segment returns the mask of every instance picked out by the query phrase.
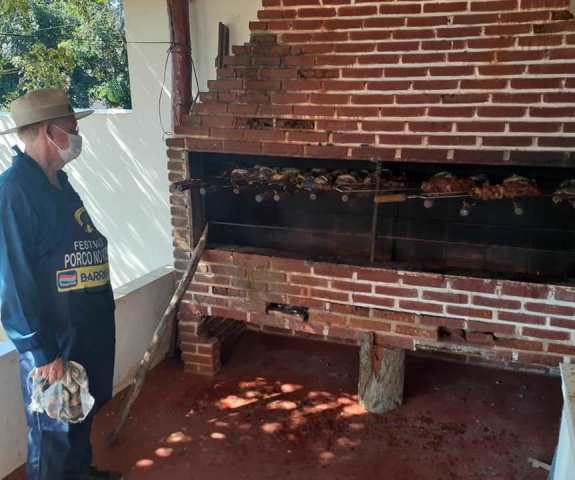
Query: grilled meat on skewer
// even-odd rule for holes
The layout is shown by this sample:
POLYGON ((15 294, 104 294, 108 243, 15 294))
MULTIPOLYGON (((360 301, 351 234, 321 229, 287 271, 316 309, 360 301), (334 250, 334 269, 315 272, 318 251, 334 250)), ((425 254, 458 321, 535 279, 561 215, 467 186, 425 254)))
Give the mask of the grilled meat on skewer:
POLYGON ((310 184, 310 189, 327 191, 332 189, 331 188, 331 182, 330 178, 326 175, 321 175, 319 176, 314 178, 314 179, 311 185, 310 184))
POLYGON ((476 198, 487 201, 488 200, 496 200, 505 198, 512 199, 523 197, 535 197, 543 195, 534 181, 517 175, 512 175, 504 180, 501 184, 493 185, 486 183, 475 187, 472 192, 472 195, 476 198))
POLYGON ((231 174, 231 178, 237 180, 242 180, 247 179, 250 175, 250 171, 247 169, 238 169, 240 168, 232 170, 231 174))
POLYGON ((289 182, 289 175, 283 172, 279 172, 277 171, 272 175, 271 180, 274 183, 285 183, 289 182))
POLYGON ((360 181, 355 175, 351 174, 342 174, 338 175, 335 181, 335 185, 338 186, 344 185, 347 186, 356 186, 360 185, 360 181))
POLYGON ((469 192, 473 189, 475 185, 472 179, 468 178, 461 178, 453 176, 450 172, 440 172, 427 181, 422 183, 421 188, 424 193, 444 193, 465 192, 469 192))
POLYGON ((263 166, 258 166, 254 167, 257 173, 256 177, 259 182, 264 183, 268 183, 272 180, 271 179, 275 173, 275 171, 271 168, 263 166))
POLYGON ((502 184, 492 185, 486 183, 474 188, 472 193, 474 197, 483 200, 496 200, 506 198, 512 199, 516 198, 541 196, 541 193, 534 182, 523 177, 513 176, 504 180, 502 184))
POLYGON ((565 181, 561 183, 559 187, 553 194, 552 199, 555 204, 557 204, 565 200, 568 201, 575 207, 575 179, 571 179, 565 181))
POLYGON ((516 175, 512 175, 503 181, 504 194, 506 198, 533 197, 541 196, 542 194, 534 181, 530 179, 516 175))
POLYGON ((471 192, 473 197, 484 201, 504 199, 505 194, 503 185, 490 185, 489 183, 485 183, 485 184, 474 187, 471 192))

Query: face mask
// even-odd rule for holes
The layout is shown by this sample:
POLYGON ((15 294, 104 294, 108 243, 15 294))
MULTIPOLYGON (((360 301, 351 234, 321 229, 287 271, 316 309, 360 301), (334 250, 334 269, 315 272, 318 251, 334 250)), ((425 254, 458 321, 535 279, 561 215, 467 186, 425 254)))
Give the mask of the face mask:
POLYGON ((64 149, 60 148, 53 140, 49 138, 51 142, 58 150, 60 158, 65 165, 79 156, 82 150, 82 138, 80 135, 72 134, 66 132, 61 128, 55 125, 55 127, 65 133, 68 137, 68 148, 64 149))

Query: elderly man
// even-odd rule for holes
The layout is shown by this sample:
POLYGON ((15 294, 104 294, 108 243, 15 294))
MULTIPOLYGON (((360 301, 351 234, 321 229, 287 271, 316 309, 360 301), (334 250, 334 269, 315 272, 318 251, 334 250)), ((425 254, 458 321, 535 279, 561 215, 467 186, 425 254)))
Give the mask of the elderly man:
POLYGON ((81 153, 82 138, 78 133, 77 121, 93 112, 74 113, 65 92, 57 89, 45 89, 30 92, 12 103, 11 112, 16 127, 0 134, 16 132, 26 147, 23 152, 16 147, 12 166, 0 176, 0 287, 1 319, 6 332, 20 354, 21 375, 29 431, 27 470, 28 480, 80 480, 121 478, 116 474, 100 471, 91 466, 90 433, 94 411, 111 398, 114 363, 115 338, 114 301, 109 279, 106 239, 95 228, 78 195, 61 169, 81 153), (74 424, 52 419, 45 414, 31 413, 28 408, 31 393, 27 382, 30 372, 36 367, 36 374, 52 383, 62 378, 68 361, 75 361, 84 367, 88 375, 90 390, 96 401, 95 407, 83 422, 74 424))

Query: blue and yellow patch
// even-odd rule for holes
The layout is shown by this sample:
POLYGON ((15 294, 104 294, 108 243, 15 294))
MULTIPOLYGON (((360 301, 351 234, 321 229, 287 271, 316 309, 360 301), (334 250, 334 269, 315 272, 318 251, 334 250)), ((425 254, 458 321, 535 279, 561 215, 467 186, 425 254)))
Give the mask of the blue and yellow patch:
POLYGON ((105 286, 109 281, 109 264, 104 264, 67 270, 57 272, 57 282, 58 292, 65 292, 77 290, 105 286))
POLYGON ((70 289, 72 289, 77 286, 78 282, 78 274, 76 270, 70 270, 66 271, 61 271, 57 272, 57 282, 59 291, 64 291, 70 289))

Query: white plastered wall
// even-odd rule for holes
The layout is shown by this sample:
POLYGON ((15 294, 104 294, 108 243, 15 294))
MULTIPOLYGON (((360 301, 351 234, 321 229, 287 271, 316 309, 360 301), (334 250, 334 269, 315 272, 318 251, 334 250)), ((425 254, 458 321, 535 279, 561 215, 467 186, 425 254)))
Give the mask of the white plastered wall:
POLYGON ((217 55, 218 39, 218 23, 222 22, 230 28, 230 50, 232 45, 241 45, 250 40, 249 22, 257 19, 257 11, 262 8, 262 0, 236 0, 232 1, 226 0, 190 0, 190 23, 193 58, 196 63, 201 91, 207 91, 207 81, 216 79, 215 60, 217 55))
MULTIPOLYGON (((117 287, 161 266, 172 263, 172 254, 165 145, 160 127, 158 101, 161 89, 168 47, 168 43, 128 43, 128 51, 133 109, 129 111, 101 111, 81 121, 80 125, 85 147, 81 157, 65 168, 99 229, 108 237, 113 285, 117 287)), ((129 42, 169 42, 170 38, 166 2, 157 0, 124 0, 126 16, 126 37, 129 42)), ((11 164, 11 146, 17 143, 16 136, 0 137, 0 173, 11 164)), ((169 61, 161 111, 165 128, 170 129, 171 88, 169 61)), ((0 130, 12 125, 6 115, 0 115, 0 130)))
MULTIPOLYGON (((158 102, 163 82, 168 43, 128 43, 128 51, 133 109, 129 111, 101 111, 81 121, 81 129, 85 142, 83 155, 66 168, 95 223, 108 238, 113 286, 120 286, 150 271, 172 262, 172 254, 165 145, 160 124, 158 102)), ((257 12, 261 7, 261 0, 191 0, 190 5, 190 21, 193 53, 202 92, 207 90, 207 81, 216 78, 215 59, 217 54, 218 22, 224 22, 230 29, 230 45, 237 45, 249 41, 249 22, 257 18, 257 12)), ((168 42, 170 39, 166 0, 124 0, 126 16, 126 35, 128 42, 168 42)), ((170 129, 171 75, 168 61, 161 112, 165 130, 170 129)), ((0 173, 11 164, 11 146, 17 143, 16 136, 0 136, 0 173)), ((0 114, 0 130, 12 126, 7 116, 0 114)))

